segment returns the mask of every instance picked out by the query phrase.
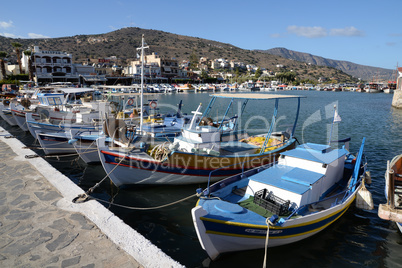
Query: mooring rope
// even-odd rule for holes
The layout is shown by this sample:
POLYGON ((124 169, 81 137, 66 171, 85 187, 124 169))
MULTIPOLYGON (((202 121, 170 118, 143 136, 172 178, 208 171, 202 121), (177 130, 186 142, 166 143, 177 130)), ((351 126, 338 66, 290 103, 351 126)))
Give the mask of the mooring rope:
POLYGON ((148 207, 144 208, 128 206, 123 205, 114 203, 90 196, 92 199, 112 205, 127 209, 136 210, 153 210, 167 207, 173 205, 177 204, 191 198, 198 196, 198 194, 197 193, 192 195, 181 199, 170 203, 154 207, 148 207))
POLYGON ((265 250, 264 257, 263 268, 264 268, 268 267, 266 266, 267 256, 267 251, 269 240, 269 232, 270 226, 272 223, 269 218, 266 218, 267 231, 265 243, 265 250))
MULTIPOLYGON (((109 177, 109 176, 122 162, 135 147, 133 145, 133 148, 127 151, 127 152, 122 158, 116 166, 107 173, 103 179, 97 183, 92 187, 87 190, 84 194, 81 194, 76 197, 71 201, 74 203, 79 203, 84 202, 88 200, 90 195, 94 190, 96 188, 107 178, 109 177)), ((131 143, 133 139, 134 138, 130 138, 128 144, 132 144, 131 143)))

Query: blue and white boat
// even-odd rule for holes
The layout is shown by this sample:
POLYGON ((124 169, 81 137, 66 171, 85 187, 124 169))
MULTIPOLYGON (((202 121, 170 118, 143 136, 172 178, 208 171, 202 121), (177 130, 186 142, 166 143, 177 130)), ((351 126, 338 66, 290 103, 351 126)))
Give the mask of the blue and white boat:
POLYGON ((387 203, 379 205, 378 212, 379 217, 386 220, 394 221, 401 232, 402 232, 402 154, 396 156, 390 161, 388 161, 387 166, 387 170, 385 174, 385 196, 387 199, 387 203))
POLYGON ((58 124, 51 120, 45 119, 40 119, 34 120, 34 113, 25 113, 26 125, 32 136, 36 138, 38 133, 48 133, 64 131, 68 131, 71 129, 75 129, 81 131, 96 131, 102 128, 101 123, 98 122, 99 118, 98 114, 94 113, 86 113, 89 115, 89 119, 81 119, 86 117, 85 113, 80 113, 76 115, 75 123, 72 123, 70 119, 65 122, 62 121, 58 124))
POLYGON ((318 233, 333 223, 343 215, 354 201, 357 193, 362 186, 366 168, 366 161, 363 155, 364 138, 356 158, 348 150, 348 143, 350 139, 346 139, 343 146, 339 148, 333 148, 329 145, 307 143, 299 146, 292 150, 282 152, 276 163, 250 170, 228 178, 216 183, 202 191, 198 190, 200 197, 196 205, 191 212, 196 232, 202 247, 213 261, 222 253, 256 249, 279 246, 300 241, 318 233))

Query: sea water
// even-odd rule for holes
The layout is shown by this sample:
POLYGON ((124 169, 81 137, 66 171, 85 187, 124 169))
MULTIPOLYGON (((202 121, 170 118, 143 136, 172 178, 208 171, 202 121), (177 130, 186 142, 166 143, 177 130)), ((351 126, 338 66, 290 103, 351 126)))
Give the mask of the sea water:
MULTIPOLYGON (((375 209, 371 211, 360 210, 353 206, 337 221, 315 236, 297 243, 276 248, 269 248, 267 254, 268 267, 402 267, 402 258, 401 251, 402 237, 394 223, 382 220, 377 216, 378 204, 385 203, 384 190, 384 176, 387 161, 402 153, 402 111, 391 107, 392 95, 380 93, 374 94, 351 92, 284 91, 263 94, 303 95, 295 135, 299 142, 328 143, 329 139, 333 140, 351 137, 350 152, 356 153, 363 138, 366 137, 365 152, 373 181, 369 188, 374 199, 375 209), (332 125, 335 106, 342 121, 332 125)), ((139 186, 116 189, 107 178, 94 192, 94 196, 105 201, 105 205, 114 213, 174 259, 187 267, 261 267, 264 259, 264 250, 256 250, 224 254, 217 260, 212 262, 200 246, 191 218, 191 210, 198 199, 192 198, 162 209, 147 209, 177 201, 194 194, 196 189, 207 185, 167 186, 139 186), (137 209, 129 209, 111 205, 106 202, 129 206, 137 209)), ((49 156, 48 161, 86 191, 106 176, 101 165, 87 165, 82 161, 74 157, 56 159, 49 156)), ((191 114, 201 103, 204 111, 210 100, 210 93, 185 93, 179 94, 157 95, 159 113, 173 113, 181 99, 184 103, 183 112, 191 114)), ((241 121, 241 126, 252 132, 266 130, 271 124, 274 101, 250 101, 241 121)), ((295 119, 297 101, 293 100, 279 101, 278 118, 275 128, 289 128, 295 119)), ((34 140, 29 133, 21 131, 16 127, 10 127, 0 119, 0 125, 5 128, 29 146, 35 146, 34 140)), ((217 110, 212 111, 212 117, 220 119, 226 111, 226 106, 222 106, 217 110)), ((238 115, 241 111, 233 105, 232 109, 238 115)))

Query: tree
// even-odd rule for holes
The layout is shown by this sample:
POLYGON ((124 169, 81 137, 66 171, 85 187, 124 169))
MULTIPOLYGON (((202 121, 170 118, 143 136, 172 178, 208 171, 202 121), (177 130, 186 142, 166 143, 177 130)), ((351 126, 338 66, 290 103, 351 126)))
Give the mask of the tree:
POLYGON ((32 56, 32 52, 30 50, 26 50, 25 52, 24 50, 24 56, 25 54, 28 58, 28 64, 29 80, 32 81, 33 81, 33 73, 32 56))
POLYGON ((201 73, 201 78, 203 79, 207 79, 208 77, 208 73, 204 70, 202 70, 201 73))
POLYGON ((17 53, 17 60, 19 68, 21 74, 24 74, 24 70, 22 70, 22 66, 21 61, 20 52, 19 48, 23 45, 17 42, 13 42, 15 43, 12 43, 12 45, 15 49, 16 55, 17 53))
POLYGON ((194 50, 193 50, 191 54, 189 59, 190 63, 190 68, 194 70, 195 69, 197 68, 199 61, 199 59, 194 50))
POLYGON ((5 59, 7 56, 8 55, 7 52, 1 51, 0 52, 0 65, 2 66, 0 66, 3 79, 4 80, 5 80, 7 75, 6 74, 5 63, 5 59))
POLYGON ((261 76, 262 72, 260 68, 258 66, 258 68, 255 73, 255 77, 258 78, 261 76))

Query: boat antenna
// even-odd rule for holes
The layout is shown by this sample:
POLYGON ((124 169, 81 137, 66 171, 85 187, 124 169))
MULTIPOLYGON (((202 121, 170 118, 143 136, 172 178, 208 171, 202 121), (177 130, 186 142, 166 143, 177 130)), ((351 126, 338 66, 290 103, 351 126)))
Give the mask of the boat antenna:
POLYGON ((137 48, 137 50, 141 50, 141 88, 140 93, 141 91, 140 98, 140 105, 141 109, 140 118, 140 133, 142 133, 143 129, 143 108, 144 110, 143 104, 143 100, 144 82, 144 48, 149 48, 149 46, 144 47, 145 42, 144 41, 144 33, 142 36, 142 44, 140 48, 137 48))

